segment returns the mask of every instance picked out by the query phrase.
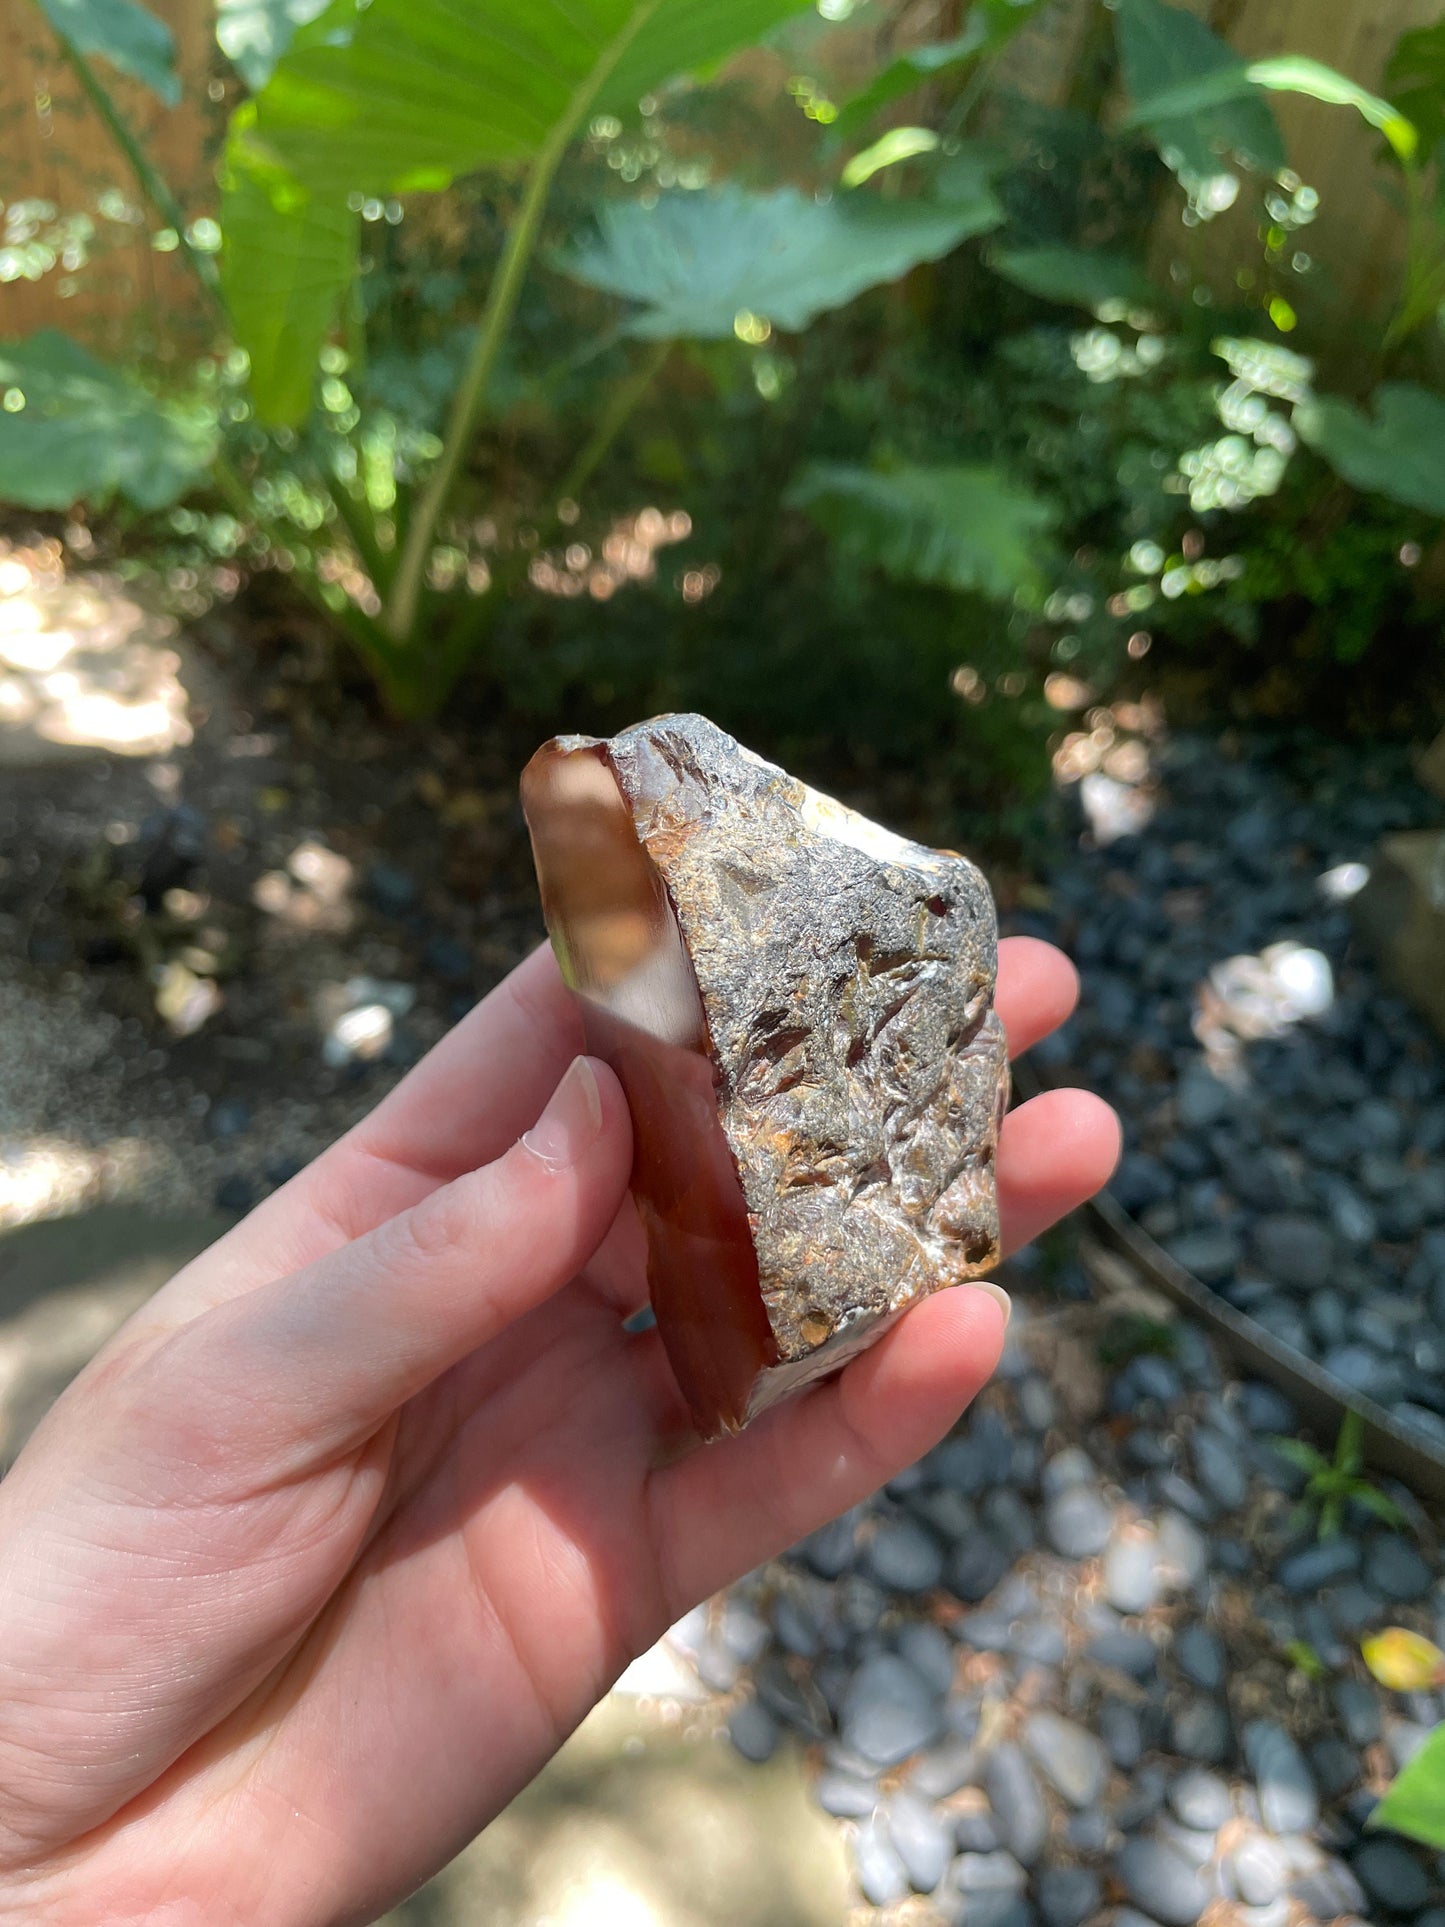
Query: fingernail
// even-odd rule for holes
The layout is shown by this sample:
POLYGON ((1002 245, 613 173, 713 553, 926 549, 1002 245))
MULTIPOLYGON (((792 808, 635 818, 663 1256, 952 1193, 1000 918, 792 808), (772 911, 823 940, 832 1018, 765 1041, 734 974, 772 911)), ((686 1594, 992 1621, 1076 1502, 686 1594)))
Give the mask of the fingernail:
POLYGON ((1010 1295, 1001 1285, 989 1280, 972 1280, 969 1288, 982 1292, 993 1298, 1002 1311, 1005 1329, 1007 1329, 1011 1316, 1012 1307, 1010 1295))
POLYGON ((579 1055, 571 1064, 538 1121, 521 1140, 528 1150, 547 1164, 561 1167, 575 1163, 599 1136, 602 1125, 602 1105, 596 1077, 588 1058, 579 1055))

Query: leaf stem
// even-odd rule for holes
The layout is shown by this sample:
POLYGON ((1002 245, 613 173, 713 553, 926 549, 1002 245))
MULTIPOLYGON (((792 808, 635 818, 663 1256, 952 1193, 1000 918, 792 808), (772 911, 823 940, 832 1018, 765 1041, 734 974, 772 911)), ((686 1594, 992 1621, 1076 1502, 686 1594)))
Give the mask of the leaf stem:
POLYGON ((568 145, 628 46, 656 11, 662 0, 640 0, 628 22, 578 88, 532 163, 523 199, 512 224, 461 382, 453 399, 441 455, 416 507, 381 621, 395 643, 409 642, 415 626, 430 553, 437 529, 469 447, 539 237, 551 185, 568 145))
POLYGON ((673 345, 671 340, 654 342, 635 370, 619 382, 586 443, 575 459, 556 492, 557 502, 578 499, 616 438, 661 372, 673 345))
POLYGON ((131 127, 125 121, 85 55, 47 13, 47 20, 63 55, 78 79, 80 86, 126 160, 144 197, 176 235, 180 252, 213 309, 224 321, 225 315, 215 261, 195 247, 188 236, 185 215, 167 183, 150 162, 131 127))

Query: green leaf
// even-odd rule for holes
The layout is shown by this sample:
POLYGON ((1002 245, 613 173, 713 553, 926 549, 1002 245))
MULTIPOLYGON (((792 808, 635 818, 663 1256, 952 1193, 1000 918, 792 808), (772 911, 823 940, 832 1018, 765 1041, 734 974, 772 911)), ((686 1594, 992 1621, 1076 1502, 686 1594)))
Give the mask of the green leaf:
POLYGON ((986 466, 914 466, 882 471, 833 463, 807 466, 788 491, 788 505, 803 510, 846 553, 899 579, 978 593, 1001 602, 1038 592, 1049 533, 1057 517, 1055 507, 1018 484, 1002 469, 986 466))
POLYGON ((1303 438, 1352 486, 1437 515, 1445 515, 1445 399, 1415 384, 1384 384, 1376 391, 1374 419, 1337 397, 1317 397, 1295 408, 1293 420, 1303 438))
POLYGON ((215 455, 215 426, 212 417, 168 406, 58 332, 46 329, 19 342, 0 345, 0 499, 34 510, 64 510, 83 499, 98 507, 119 496, 141 510, 155 510, 176 501, 201 478, 215 455))
POLYGON ((870 146, 851 158, 842 170, 841 183, 846 188, 858 187, 878 172, 925 153, 933 152, 940 146, 940 138, 933 130, 921 127, 899 127, 890 130, 870 146))
POLYGON ((1247 102, 1256 91, 1300 93, 1327 104, 1352 106, 1368 124, 1383 132, 1400 159, 1410 160, 1418 147, 1418 132, 1398 108, 1324 64, 1304 56, 1286 55, 1218 68, 1199 77, 1171 85, 1133 106, 1124 124, 1151 124, 1183 117, 1199 117, 1232 103, 1247 102))
POLYGON ((850 138, 865 127, 881 109, 943 72, 1000 50, 1039 9, 1044 0, 975 0, 961 34, 951 39, 906 50, 881 70, 868 85, 842 105, 832 131, 850 138))
POLYGON ((99 56, 121 72, 145 84, 169 106, 177 105, 182 90, 174 66, 174 41, 170 28, 135 0, 38 0, 42 11, 56 33, 84 56, 99 56))
POLYGON ((1158 293, 1138 263, 1128 257, 1091 249, 1079 249, 1062 246, 1043 246, 1030 248, 997 249, 988 254, 988 266, 1012 284, 1043 298, 1095 310, 1111 301, 1123 301, 1136 308, 1157 303, 1158 293))
POLYGON ((971 201, 886 203, 867 195, 839 195, 821 204, 789 187, 757 195, 727 184, 713 193, 678 192, 662 196, 652 208, 637 202, 607 202, 598 210, 599 238, 555 262, 562 271, 585 284, 644 305, 628 326, 632 334, 649 338, 730 336, 740 315, 760 317, 779 329, 799 330, 821 313, 840 307, 866 289, 893 281, 922 261, 939 259, 966 238, 998 224, 1003 210, 985 189, 971 201))
POLYGON ((1364 1464, 1364 1424, 1359 1413, 1352 1408, 1345 1410, 1337 1437, 1334 1456, 1334 1469, 1351 1480, 1362 1471, 1364 1464))
POLYGON ((221 288, 236 339, 249 356, 251 395, 259 417, 272 425, 298 425, 309 413, 320 351, 335 322, 341 298, 356 271, 359 217, 342 202, 311 191, 268 162, 252 141, 253 103, 246 103, 232 117, 221 178, 221 288))
POLYGON ((1350 1495, 1353 1502, 1382 1521, 1394 1526, 1403 1526, 1407 1522, 1401 1509, 1387 1494, 1368 1484, 1360 1484, 1350 1495))
POLYGON ((261 90, 300 28, 318 16, 330 0, 217 0, 216 41, 253 93, 261 90))
POLYGON ((315 191, 334 198, 356 191, 380 197, 413 189, 440 189, 458 176, 483 167, 525 164, 552 142, 568 139, 590 112, 633 111, 639 98, 671 78, 718 61, 801 7, 803 0, 546 0, 358 0, 334 0, 321 16, 299 30, 258 99, 258 132, 284 164, 315 191))
POLYGON ((1320 1452, 1303 1440, 1284 1436, 1274 1436, 1270 1442, 1276 1452, 1291 1464, 1310 1475, 1326 1475, 1334 1470, 1329 1462, 1320 1452))
POLYGON ((1370 1828, 1385 1827, 1432 1847, 1445 1849, 1445 1726, 1437 1726, 1417 1753, 1402 1768, 1366 1823, 1370 1828))
POLYGON ((1384 74, 1392 102, 1417 129, 1422 144, 1433 149, 1445 140, 1445 17, 1435 24, 1403 35, 1394 48, 1384 74))
POLYGON ((1135 105, 1128 120, 1146 126, 1166 163, 1177 173, 1203 179, 1219 173, 1225 156, 1267 173, 1285 166, 1287 154, 1269 105, 1249 86, 1241 93, 1213 77, 1239 71, 1240 64, 1228 45, 1195 15, 1157 0, 1121 0, 1116 16, 1116 41, 1125 85, 1135 105), (1224 89, 1217 99, 1208 91, 1213 85, 1224 89), (1204 97, 1196 102, 1193 90, 1205 89, 1204 97))

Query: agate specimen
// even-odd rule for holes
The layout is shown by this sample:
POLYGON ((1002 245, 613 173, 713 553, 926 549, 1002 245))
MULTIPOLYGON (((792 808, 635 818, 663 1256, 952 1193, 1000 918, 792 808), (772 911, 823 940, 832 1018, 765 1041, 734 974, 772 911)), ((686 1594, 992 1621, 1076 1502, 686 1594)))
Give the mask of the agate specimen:
POLYGON ((994 1157, 1008 1085, 1003 1032, 993 1009, 997 923, 987 883, 964 858, 904 840, 766 763, 700 715, 671 715, 633 727, 608 740, 559 736, 536 752, 521 781, 548 929, 566 980, 580 999, 589 1049, 614 1067, 629 1100, 636 1140, 632 1189, 647 1240, 647 1291, 678 1383, 704 1436, 737 1429, 783 1396, 839 1367, 923 1294, 986 1273, 999 1259, 994 1157))

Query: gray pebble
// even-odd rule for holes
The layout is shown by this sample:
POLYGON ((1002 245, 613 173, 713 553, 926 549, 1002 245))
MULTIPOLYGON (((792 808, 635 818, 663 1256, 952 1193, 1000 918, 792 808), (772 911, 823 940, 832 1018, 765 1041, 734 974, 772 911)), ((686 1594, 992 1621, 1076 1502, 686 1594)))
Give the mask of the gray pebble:
POLYGON ((1136 1838, 1128 1841, 1114 1862, 1115 1871, 1130 1899, 1164 1927, 1194 1927, 1211 1898, 1209 1884, 1200 1871, 1174 1850, 1151 1838, 1136 1838))
POLYGON ((805 1563, 822 1578, 835 1579, 851 1566, 854 1558, 857 1516, 856 1512, 851 1511, 818 1529, 801 1543, 801 1552, 805 1563))
POLYGON ((1007 1572, 1010 1562, 1008 1554, 990 1534, 979 1531, 955 1547, 948 1564, 948 1584, 956 1596, 967 1603, 978 1603, 987 1597, 1007 1572))
POLYGON ((1216 1692, 1223 1686, 1226 1669, 1226 1657, 1222 1643, 1211 1629, 1197 1622, 1182 1628, 1174 1643, 1173 1656, 1180 1669, 1191 1682, 1209 1692, 1216 1692))
POLYGON ((1102 1744, 1086 1728, 1050 1712, 1040 1712, 1030 1716, 1023 1729, 1024 1745, 1033 1761, 1069 1805, 1080 1810, 1096 1804, 1108 1777, 1108 1760, 1102 1744))
POLYGON ((894 1765, 937 1739, 942 1723, 939 1698, 913 1666, 898 1656, 884 1653, 870 1656, 855 1674, 844 1701, 841 1722, 843 1740, 857 1752, 881 1766, 894 1765))
POLYGON ((1163 1513, 1158 1523, 1157 1542, 1161 1560, 1172 1583, 1185 1590, 1192 1588, 1203 1578, 1208 1569, 1210 1544, 1193 1523, 1177 1511, 1163 1513))
POLYGON ((1157 1661, 1157 1648, 1147 1633, 1120 1627, 1101 1631, 1090 1640, 1085 1649, 1086 1656, 1095 1663, 1140 1680, 1146 1680, 1154 1674, 1157 1661))
POLYGON ((1051 1457, 1044 1466, 1041 1479, 1041 1487, 1044 1498, 1051 1499, 1073 1487, 1094 1485, 1098 1477, 1097 1467, 1081 1447, 1070 1445, 1051 1457))
POLYGON ((1356 1678, 1348 1677, 1339 1680, 1333 1685, 1332 1696, 1335 1710, 1346 1735, 1355 1746, 1362 1747, 1377 1741, 1381 1733, 1381 1712, 1377 1695, 1372 1685, 1356 1678))
POLYGON ((966 1893, 1000 1892, 1019 1893, 1028 1885, 1028 1874, 1012 1853, 1005 1851, 981 1852, 966 1852, 959 1854, 952 1863, 951 1884, 966 1893))
POLYGON ((1319 1820, 1319 1797, 1309 1767, 1294 1740, 1277 1721, 1257 1720, 1247 1723, 1242 1736, 1244 1754, 1259 1793, 1262 1820, 1267 1830, 1278 1835, 1307 1831, 1319 1820))
POLYGON ((861 1573, 853 1573, 843 1578, 835 1591, 834 1608, 839 1620, 853 1632, 865 1634, 876 1630, 888 1605, 887 1596, 879 1586, 861 1573))
POLYGON ((1143 1737, 1138 1715, 1134 1708, 1117 1699, 1106 1699, 1099 1708, 1096 1723, 1099 1735, 1116 1767, 1129 1773, 1138 1763, 1144 1751, 1143 1737))
POLYGON ((803 1658, 812 1658, 819 1652, 820 1634, 816 1618, 807 1606, 787 1593, 782 1593, 773 1601, 772 1618, 775 1636, 785 1651, 803 1658))
POLYGON ((1070 1844, 1079 1852, 1092 1855, 1102 1853, 1109 1847, 1114 1831, 1108 1812, 1097 1808, 1081 1813, 1070 1814, 1066 1823, 1066 1836, 1070 1844))
POLYGON ((1238 1444, 1212 1428, 1201 1427, 1195 1432, 1192 1442, 1192 1455, 1196 1474, 1202 1487, 1225 1511, 1234 1511, 1244 1504, 1248 1489, 1247 1474, 1238 1444))
POLYGON ((1048 1813, 1038 1783, 1020 1747, 1007 1741, 996 1746, 989 1755, 984 1770, 984 1784, 1005 1844, 1023 1866, 1033 1866, 1042 1852, 1048 1835, 1048 1813))
POLYGON ((1411 1603, 1425 1596, 1433 1582, 1433 1573, 1412 1544, 1400 1535, 1390 1534, 1376 1539, 1366 1551, 1363 1575, 1366 1585, 1392 1602, 1411 1603))
POLYGON ((1322 1540, 1291 1555, 1280 1564, 1277 1575, 1281 1584, 1292 1593, 1306 1595, 1351 1576, 1359 1569, 1360 1554, 1358 1544, 1342 1536, 1322 1540))
POLYGON ((871 1813, 879 1802, 879 1790, 873 1782, 826 1766, 819 1774, 814 1789, 816 1799, 825 1812, 838 1818, 861 1818, 871 1813))
POLYGON ((1310 1749, 1309 1758, 1316 1781, 1326 1799, 1337 1799, 1355 1785, 1360 1776, 1361 1766, 1358 1751, 1336 1736, 1330 1735, 1315 1743, 1310 1749))
POLYGON ((1105 1597, 1122 1614, 1135 1614, 1144 1612, 1157 1602, 1161 1591, 1161 1578, 1157 1543, 1153 1535, 1131 1535, 1115 1538, 1109 1543, 1104 1562, 1103 1581, 1105 1597))
POLYGON ((952 1829, 935 1813, 931 1804, 905 1789, 890 1798, 887 1810, 889 1830, 893 1845, 903 1863, 912 1886, 920 1893, 930 1892, 942 1879, 953 1857, 952 1829))
POLYGON ((750 1664, 759 1659, 770 1641, 770 1628, 765 1618, 747 1602, 735 1596, 727 1600, 721 1619, 721 1639, 728 1649, 739 1661, 750 1664))
POLYGON ((1168 1794, 1169 1805, 1184 1826, 1197 1830, 1219 1829, 1233 1814, 1233 1801, 1227 1784, 1217 1775, 1200 1768, 1188 1768, 1173 1781, 1168 1794))
POLYGON ((1218 1765, 1227 1760, 1232 1750, 1232 1730, 1228 1711, 1218 1700, 1198 1696, 1187 1701, 1173 1713, 1170 1723, 1170 1741, 1174 1751, 1187 1759, 1208 1765, 1218 1765))
POLYGON ((1391 1719, 1386 1725, 1385 1742, 1397 1770, 1402 1769, 1421 1749, 1430 1736, 1431 1728, 1409 1720, 1391 1719))
POLYGON ((780 1735, 780 1727, 773 1715, 755 1699, 749 1699, 738 1706, 730 1717, 728 1731, 733 1746, 744 1759, 760 1764, 768 1760, 776 1748, 780 1735))
POLYGON ((1353 1858, 1353 1871, 1371 1898, 1391 1912, 1409 1914, 1423 1907, 1429 1895, 1430 1881, 1416 1854, 1399 1841, 1374 1838, 1360 1848, 1353 1858))
POLYGON ((1006 1612, 991 1608, 985 1611, 964 1615, 952 1623, 953 1634, 959 1642, 977 1651, 1003 1653, 1011 1648, 1013 1637, 1013 1621, 1006 1612))
POLYGON ((970 1811, 958 1815, 955 1824, 955 1841, 960 1851, 984 1854, 997 1851, 1001 1844, 997 1822, 991 1812, 970 1811))
POLYGON ((1001 1891, 974 1894, 968 1901, 966 1915, 958 1918, 963 1927, 1037 1927, 1037 1915, 1024 1897, 1001 1891))
POLYGON ((1158 1480, 1157 1488, 1161 1503, 1176 1508, 1198 1524, 1209 1524, 1215 1516, 1218 1509, 1217 1503, 1207 1498, 1189 1480, 1171 1470, 1158 1480))
POLYGON ((1277 1842, 1264 1835, 1252 1834, 1235 1849, 1229 1860, 1229 1873, 1237 1896, 1249 1906, 1270 1906, 1285 1894, 1291 1875, 1290 1861, 1277 1842))
POLYGON ((1114 1816, 1116 1824, 1121 1831, 1130 1833, 1160 1813, 1164 1805, 1167 1788, 1167 1776, 1158 1766, 1148 1765, 1139 1769, 1132 1777, 1127 1794, 1117 1807, 1114 1816))
POLYGON ((1201 1830, 1187 1826, 1165 1813, 1156 1822, 1154 1837, 1175 1851, 1193 1866, 1204 1868, 1214 1859, 1217 1845, 1215 1830, 1211 1828, 1201 1830))
POLYGON ((915 1594, 927 1591, 941 1582, 944 1566, 944 1551, 938 1540, 924 1525, 903 1517, 881 1523, 866 1545, 863 1562, 871 1575, 881 1585, 897 1592, 915 1594))
POLYGON ((972 1785, 977 1778, 980 1764, 978 1752, 970 1740, 950 1737, 921 1753, 910 1770, 909 1784, 931 1799, 944 1799, 966 1786, 972 1785))
POLYGON ((1029 1507, 1019 1493, 1005 1487, 988 1494, 982 1502, 980 1512, 984 1523, 1012 1557, 1016 1558, 1033 1549, 1036 1539, 1033 1515, 1029 1507))
POLYGON ((1055 1667, 1061 1665, 1067 1653, 1067 1641, 1061 1626, 1044 1620, 1032 1620, 1013 1626, 1009 1648, 1016 1656, 1037 1665, 1055 1667))
POLYGON ((1047 1501, 1045 1512, 1045 1531, 1051 1547, 1064 1558, 1078 1559, 1091 1557, 1102 1551, 1108 1541, 1113 1525, 1113 1513, 1097 1489, 1081 1485, 1070 1487, 1047 1501))
POLYGON ((1255 1224, 1253 1236, 1254 1249, 1264 1272, 1279 1283, 1305 1290, 1325 1282, 1331 1271, 1334 1254, 1334 1242, 1328 1229, 1317 1221, 1300 1216, 1282 1214, 1263 1217, 1255 1224))
POLYGON ((906 1868, 890 1837, 886 1823, 880 1816, 875 1815, 864 1819, 858 1829, 853 1845, 854 1867, 859 1886, 867 1900, 875 1906, 888 1906, 903 1900, 911 1889, 906 1868))
POLYGON ((1333 1921, 1338 1916, 1353 1914, 1366 1906, 1366 1898, 1363 1888, 1350 1867, 1338 1859, 1328 1857, 1308 1868, 1292 1884, 1291 1893, 1310 1915, 1323 1921, 1333 1921))
POLYGON ((1079 1927, 1097 1910, 1102 1892, 1100 1877, 1091 1870, 1080 1867, 1055 1867, 1043 1870, 1036 1881, 1036 1896, 1040 1914, 1049 1927, 1079 1927))
POLYGON ((980 1492, 985 1485, 985 1470, 982 1453, 972 1438, 961 1434, 946 1440, 932 1451, 924 1461, 925 1469, 938 1484, 950 1487, 967 1496, 980 1492))
POLYGON ((941 1628, 925 1620, 906 1623, 897 1634, 898 1653, 911 1664, 930 1686, 940 1693, 947 1693, 952 1685, 957 1654, 955 1646, 941 1628))
POLYGON ((1248 1381, 1241 1385, 1239 1395, 1240 1411, 1247 1425, 1255 1432, 1274 1435, 1293 1435, 1299 1421, 1295 1409, 1287 1397, 1273 1386, 1260 1381, 1248 1381))
POLYGON ((1031 1372, 1018 1386, 1017 1393, 1020 1413, 1025 1423, 1033 1431, 1044 1434, 1057 1420, 1056 1403, 1052 1389, 1045 1379, 1031 1372))

